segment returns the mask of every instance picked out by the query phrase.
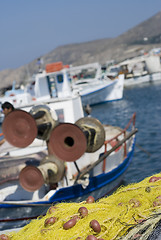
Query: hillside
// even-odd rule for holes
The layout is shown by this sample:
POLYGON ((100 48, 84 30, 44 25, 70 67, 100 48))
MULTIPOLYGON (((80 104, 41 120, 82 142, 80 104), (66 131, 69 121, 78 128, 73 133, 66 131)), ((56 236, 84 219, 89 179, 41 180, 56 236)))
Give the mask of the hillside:
MULTIPOLYGON (((147 51, 155 47, 161 47, 161 10, 159 13, 124 33, 116 38, 112 38, 97 40, 89 42, 61 46, 53 50, 47 54, 41 57, 43 58, 43 67, 48 63, 59 61, 61 61, 65 64, 71 64, 74 66, 89 63, 95 62, 99 62, 102 64, 110 60, 121 61, 127 58, 133 57, 139 55, 142 50, 147 51)), ((19 68, 11 70, 12 69, 5 70, 0 72, 0 82, 1 88, 11 85, 14 79, 17 83, 21 83, 27 81, 32 75, 38 71, 38 65, 36 64, 37 60, 36 59, 28 64, 19 68)))

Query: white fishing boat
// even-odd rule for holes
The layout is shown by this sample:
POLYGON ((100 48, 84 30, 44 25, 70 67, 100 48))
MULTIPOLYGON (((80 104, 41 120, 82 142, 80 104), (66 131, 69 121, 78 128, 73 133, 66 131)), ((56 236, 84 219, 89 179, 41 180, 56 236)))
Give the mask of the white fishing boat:
POLYGON ((72 80, 72 85, 73 89, 79 91, 79 92, 81 96, 83 105, 94 105, 106 102, 116 101, 117 100, 121 100, 123 97, 124 76, 123 74, 116 76, 112 79, 107 76, 106 72, 104 73, 102 72, 101 65, 97 63, 93 63, 95 64, 88 64, 80 66, 74 67, 69 68, 69 72, 72 80))
MULTIPOLYGON (((65 114, 64 116, 68 119, 64 119, 64 121, 74 122, 79 118, 83 116, 83 111, 77 112, 73 112, 75 105, 81 104, 81 100, 78 92, 73 92, 68 74, 67 69, 63 69, 63 66, 61 62, 53 63, 54 68, 52 71, 48 71, 48 65, 46 66, 46 70, 40 73, 36 74, 32 81, 27 84, 23 92, 24 93, 16 93, 5 96, 0 99, 0 105, 6 101, 12 103, 15 108, 20 108, 29 111, 32 106, 40 104, 49 104, 52 109, 52 104, 54 104, 55 111, 59 111, 58 115, 63 116, 63 111, 67 111, 67 108, 63 108, 64 105, 68 105, 68 111, 71 111, 71 114, 65 114), (60 101, 62 106, 60 110, 60 101)), ((3 115, 1 113, 1 119, 3 119, 3 115)), ((50 65, 49 68, 50 70, 50 65)))
MULTIPOLYGON (((82 102, 83 106, 89 105, 93 105, 106 102, 119 100, 123 98, 124 74, 120 75, 112 80, 105 75, 107 74, 102 74, 101 66, 97 63, 76 67, 67 67, 62 64, 62 62, 57 62, 55 63, 47 64, 45 70, 40 73, 37 73, 32 80, 25 87, 23 91, 17 91, 13 89, 6 92, 5 96, 0 98, 0 104, 7 101, 13 104, 15 108, 22 108, 26 105, 33 105, 37 102, 46 101, 50 101, 51 98, 56 100, 61 99, 72 96, 80 95, 82 102), (80 70, 84 75, 82 79, 75 81, 74 74, 77 73, 77 75, 81 76, 80 70), (66 76, 62 85, 61 82, 62 81, 60 71, 66 71, 66 76), (59 74, 59 79, 52 75, 56 73, 59 74), (92 67, 92 73, 91 70, 91 65, 92 67)), ((3 119, 2 113, 0 118, 3 119)))
POLYGON ((40 78, 35 87, 37 90, 37 101, 33 104, 24 106, 20 109, 15 110, 7 115, 2 125, 2 129, 4 136, 7 141, 4 146, 0 150, 1 155, 0 162, 0 230, 21 227, 37 216, 44 214, 49 207, 57 202, 66 201, 81 201, 91 195, 96 199, 110 193, 120 185, 132 159, 135 145, 135 133, 138 131, 135 128, 135 113, 129 120, 127 126, 123 129, 117 126, 105 125, 101 124, 99 120, 91 117, 84 117, 82 105, 80 96, 71 91, 67 86, 68 80, 68 73, 65 69, 51 74, 51 72, 46 79, 46 74, 40 78), (49 87, 49 82, 55 79, 57 84, 53 91, 51 91, 59 97, 52 97, 49 87))
POLYGON ((31 94, 26 91, 22 88, 16 88, 16 82, 14 81, 13 80, 12 89, 8 90, 7 89, 1 97, 0 95, 0 105, 5 102, 6 102, 6 101, 11 103, 12 104, 16 107, 20 107, 29 103, 30 102, 32 102, 32 98, 31 94))
POLYGON ((126 87, 128 87, 139 84, 152 82, 161 81, 161 65, 160 56, 154 55, 144 55, 142 56, 141 56, 130 59, 124 61, 119 64, 120 68, 121 71, 125 74, 124 85, 126 87))

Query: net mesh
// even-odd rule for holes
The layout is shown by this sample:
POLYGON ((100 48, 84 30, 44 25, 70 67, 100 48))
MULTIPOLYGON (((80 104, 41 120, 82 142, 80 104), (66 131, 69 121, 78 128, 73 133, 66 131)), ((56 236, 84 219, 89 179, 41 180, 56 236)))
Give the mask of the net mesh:
POLYGON ((41 240, 48 239, 57 240, 82 239, 86 239, 88 235, 94 235, 97 239, 101 238, 105 240, 123 239, 127 240, 134 239, 147 239, 153 231, 158 225, 158 223, 161 219, 161 178, 160 180, 161 174, 156 174, 156 179, 151 182, 151 176, 138 183, 131 184, 127 186, 121 187, 114 193, 112 195, 103 198, 93 203, 87 203, 86 201, 77 203, 60 203, 55 205, 56 207, 52 213, 48 210, 45 216, 40 216, 35 220, 33 220, 27 225, 17 232, 12 232, 7 235, 13 240, 41 240), (68 229, 64 229, 62 225, 72 219, 76 219, 76 224, 68 229), (91 227, 90 222, 96 219, 102 229, 99 233, 95 228, 91 227), (88 214, 84 217, 80 216, 79 209, 80 207, 84 207, 88 210, 88 214), (54 223, 45 225, 45 220, 52 217, 56 219, 54 223))

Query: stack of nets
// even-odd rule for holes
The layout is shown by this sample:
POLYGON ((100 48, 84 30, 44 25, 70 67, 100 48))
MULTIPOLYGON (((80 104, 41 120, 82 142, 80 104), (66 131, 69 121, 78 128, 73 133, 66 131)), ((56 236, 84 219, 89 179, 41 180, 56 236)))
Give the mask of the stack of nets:
POLYGON ((45 240, 43 239, 52 240, 67 240, 71 239, 75 240, 81 239, 94 240, 99 239, 110 240, 119 239, 123 240, 142 239, 156 239, 154 238, 150 238, 160 223, 161 217, 161 174, 158 174, 153 177, 149 177, 138 183, 132 184, 125 187, 121 187, 112 195, 93 202, 89 197, 87 201, 76 203, 60 203, 52 207, 50 207, 46 215, 34 220, 17 232, 12 232, 8 234, 8 239, 15 240, 45 240))

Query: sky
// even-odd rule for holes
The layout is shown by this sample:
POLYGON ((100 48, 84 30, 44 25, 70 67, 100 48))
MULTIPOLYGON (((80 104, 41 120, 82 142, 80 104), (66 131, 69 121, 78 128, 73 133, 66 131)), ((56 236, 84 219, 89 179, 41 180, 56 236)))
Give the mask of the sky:
POLYGON ((161 0, 0 0, 0 71, 11 68, 12 69, 22 66, 52 51, 56 48, 62 45, 77 43, 86 42, 98 39, 109 38, 114 38, 151 17, 161 11, 161 0))

